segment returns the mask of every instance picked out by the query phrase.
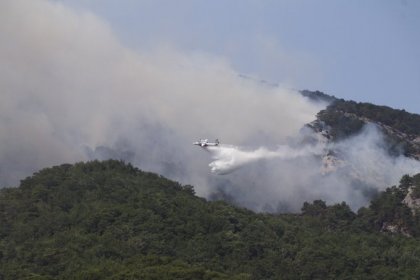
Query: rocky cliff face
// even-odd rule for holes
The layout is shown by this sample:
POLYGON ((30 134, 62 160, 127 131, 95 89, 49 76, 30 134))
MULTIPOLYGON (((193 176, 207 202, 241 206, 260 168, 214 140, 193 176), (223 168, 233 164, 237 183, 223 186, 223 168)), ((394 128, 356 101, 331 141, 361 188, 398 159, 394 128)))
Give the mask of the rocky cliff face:
MULTIPOLYGON (((371 119, 351 113, 335 111, 334 114, 340 114, 341 116, 342 122, 331 125, 326 124, 326 122, 319 118, 307 125, 309 127, 315 132, 320 142, 329 143, 337 141, 355 135, 360 132, 363 126, 367 124, 374 124, 383 133, 388 152, 390 156, 397 156, 402 154, 413 159, 420 160, 420 135, 414 134, 407 134, 400 130, 393 127, 371 119)), ((327 149, 322 159, 322 172, 327 173, 334 171, 338 168, 345 166, 345 162, 340 156, 340 151, 327 149)))
POLYGON ((420 197, 417 196, 416 191, 416 186, 410 186, 407 194, 403 201, 404 204, 411 209, 413 215, 417 215, 420 214, 420 197))
MULTIPOLYGON (((347 101, 330 96, 318 91, 311 91, 305 90, 300 93, 306 97, 314 101, 330 102, 327 108, 318 113, 316 120, 306 125, 316 134, 316 141, 326 143, 332 143, 347 139, 360 133, 367 123, 376 127, 383 133, 387 151, 390 156, 404 155, 413 159, 420 160, 420 115, 409 113, 403 110, 398 110, 383 106, 379 106, 367 103, 357 103, 353 101, 347 101)), ((323 172, 327 173, 345 165, 340 156, 340 151, 334 150, 326 150, 322 160, 323 164, 323 172)))
POLYGON ((318 113, 317 119, 308 126, 318 133, 330 141, 337 141, 358 134, 366 124, 372 124, 378 127, 385 137, 390 155, 396 155, 403 154, 406 156, 420 160, 420 115, 409 113, 403 110, 398 110, 383 106, 379 106, 367 103, 357 103, 353 101, 347 101, 334 99, 327 108, 318 113))

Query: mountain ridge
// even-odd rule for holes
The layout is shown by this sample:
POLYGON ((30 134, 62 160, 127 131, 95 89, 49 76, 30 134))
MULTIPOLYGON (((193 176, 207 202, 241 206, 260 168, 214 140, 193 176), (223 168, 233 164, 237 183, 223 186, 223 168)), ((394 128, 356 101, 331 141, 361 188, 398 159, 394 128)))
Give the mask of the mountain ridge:
POLYGON ((121 161, 109 160, 63 165, 44 169, 22 181, 19 188, 0 189, 0 279, 19 279, 30 277, 37 279, 224 279, 300 279, 360 277, 364 279, 391 279, 397 277, 415 277, 420 275, 419 267, 412 264, 420 262, 420 228, 419 215, 412 215, 411 210, 400 200, 411 186, 420 189, 420 174, 413 177, 405 176, 399 185, 391 188, 373 200, 370 206, 355 213, 344 203, 328 206, 321 200, 304 203, 301 214, 258 214, 246 209, 231 206, 221 201, 208 202, 194 195, 193 186, 180 184, 153 173, 145 172, 121 161), (391 231, 396 224, 403 232, 391 231))
POLYGON ((393 108, 386 106, 375 105, 370 103, 349 101, 331 96, 319 91, 313 91, 305 90, 300 93, 312 100, 328 102, 329 104, 325 109, 320 111, 316 116, 316 120, 306 125, 316 132, 320 133, 330 140, 337 141, 342 139, 359 133, 365 124, 372 123, 378 126, 385 135, 390 145, 390 151, 392 155, 401 152, 405 155, 420 160, 420 115, 393 108))
MULTIPOLYGON (((0 279, 146 279, 332 279, 343 278, 376 279, 417 278, 420 272, 416 264, 420 262, 420 174, 404 175, 398 184, 372 194, 370 204, 353 212, 346 202, 329 205, 321 199, 304 202, 300 213, 277 214, 259 213, 218 200, 208 201, 195 195, 194 186, 181 184, 154 173, 145 172, 124 161, 108 160, 65 164, 40 170, 22 181, 19 187, 0 189, 0 279)), ((316 120, 306 126, 328 143, 336 143, 360 134, 366 125, 373 124, 385 135, 387 151, 392 158, 402 155, 418 160, 420 152, 418 115, 382 106, 339 99, 321 92, 301 91, 302 95, 315 102, 330 103, 325 109, 318 113, 316 120)), ((332 150, 325 155, 332 164, 339 164, 340 154, 332 150)))

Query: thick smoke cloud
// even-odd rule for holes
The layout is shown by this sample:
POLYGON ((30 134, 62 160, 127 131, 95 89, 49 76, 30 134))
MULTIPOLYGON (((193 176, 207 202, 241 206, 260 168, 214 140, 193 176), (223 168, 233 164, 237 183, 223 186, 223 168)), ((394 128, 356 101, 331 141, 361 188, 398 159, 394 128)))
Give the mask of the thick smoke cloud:
POLYGON ((295 138, 289 140, 289 146, 283 145, 277 150, 268 151, 262 148, 245 152, 236 147, 231 147, 227 150, 222 147, 220 152, 215 152, 218 148, 210 148, 213 155, 213 160, 208 168, 225 175, 217 177, 217 185, 221 187, 219 196, 234 200, 240 205, 245 205, 259 211, 268 211, 272 212, 285 211, 298 211, 304 201, 312 201, 316 199, 322 199, 330 204, 345 201, 355 210, 366 205, 377 192, 397 183, 403 174, 413 174, 420 171, 420 162, 403 156, 394 157, 389 155, 387 143, 379 129, 375 125, 369 124, 364 127, 361 133, 338 143, 328 143, 318 135, 304 130, 295 138))
POLYGON ((158 47, 152 51, 130 49, 122 45, 107 24, 88 12, 76 12, 56 2, 42 1, 6 0, 0 2, 0 87, 0 186, 17 185, 19 180, 39 169, 56 164, 85 160, 114 158, 128 160, 142 169, 157 172, 186 184, 193 184, 198 195, 209 197, 221 195, 232 198, 235 203, 260 211, 297 211, 304 201, 321 198, 330 203, 346 201, 355 208, 366 203, 369 192, 396 182, 401 174, 419 171, 417 162, 402 158, 389 158, 383 150, 380 133, 369 127, 366 132, 337 146, 346 162, 334 172, 322 172, 321 149, 316 145, 300 146, 303 125, 313 120, 316 114, 326 104, 314 104, 293 91, 266 85, 241 77, 224 58, 198 52, 184 53, 169 47, 158 47), (190 144, 198 138, 217 138, 242 148, 227 147, 209 154, 190 144), (208 164, 212 162, 213 171, 236 171, 225 175, 213 174, 208 164), (367 184, 355 184, 355 179, 367 184))
MULTIPOLYGON (((54 164, 84 160, 94 157, 103 158, 119 156, 131 160, 142 168, 162 173, 186 182, 190 181, 190 175, 202 177, 207 170, 199 167, 202 159, 190 142, 200 137, 223 137, 223 141, 240 144, 258 143, 263 144, 277 143, 296 133, 304 123, 309 122, 321 107, 315 106, 294 92, 262 85, 240 77, 223 58, 203 53, 183 53, 170 48, 158 48, 152 51, 132 50, 121 45, 108 26, 95 16, 86 12, 76 12, 56 2, 11 0, 0 2, 0 33, 4 39, 0 41, 0 99, 0 156, 2 185, 16 184, 17 180, 40 168, 54 164)), ((205 193, 200 188, 197 183, 198 193, 205 193)))

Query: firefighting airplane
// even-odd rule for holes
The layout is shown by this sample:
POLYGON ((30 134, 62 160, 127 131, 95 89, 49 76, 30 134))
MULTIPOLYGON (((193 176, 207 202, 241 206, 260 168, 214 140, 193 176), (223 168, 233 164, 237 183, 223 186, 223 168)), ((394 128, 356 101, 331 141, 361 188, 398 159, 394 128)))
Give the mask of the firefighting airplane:
POLYGON ((213 146, 218 146, 219 144, 219 140, 217 139, 213 142, 215 143, 209 142, 208 143, 208 139, 202 139, 198 141, 193 143, 193 145, 197 145, 202 147, 213 146))

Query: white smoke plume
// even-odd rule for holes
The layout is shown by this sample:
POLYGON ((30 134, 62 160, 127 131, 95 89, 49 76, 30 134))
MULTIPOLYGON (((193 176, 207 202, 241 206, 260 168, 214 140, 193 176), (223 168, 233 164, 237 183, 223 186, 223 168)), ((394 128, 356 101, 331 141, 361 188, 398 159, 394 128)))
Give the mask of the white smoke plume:
POLYGON ((19 180, 42 168, 57 164, 84 160, 113 158, 126 160, 145 170, 157 172, 182 183, 194 185, 198 195, 205 197, 222 195, 229 197, 238 204, 259 211, 298 211, 304 201, 322 198, 329 203, 345 201, 355 208, 368 202, 369 192, 395 183, 402 174, 418 171, 418 163, 403 157, 394 159, 385 155, 378 132, 366 133, 338 145, 350 165, 354 165, 361 182, 368 182, 366 187, 354 183, 345 166, 334 172, 322 175, 318 146, 300 146, 299 132, 304 124, 312 121, 325 104, 315 104, 291 90, 269 86, 240 77, 225 58, 199 52, 185 53, 170 47, 157 47, 151 50, 133 50, 122 45, 105 22, 89 12, 75 11, 57 2, 42 0, 5 0, 0 2, 0 118, 0 186, 17 185, 19 180), (223 146, 221 150, 214 151, 213 171, 229 174, 222 176, 210 172, 208 155, 190 144, 192 140, 201 137, 220 137, 224 143, 232 143, 240 147, 280 147, 274 148, 241 149, 223 146))
POLYGON ((169 47, 163 47, 152 50, 133 50, 122 45, 104 21, 87 12, 75 11, 55 1, 43 1, 4 0, 0 2, 0 65, 0 171, 1 185, 17 184, 18 180, 41 168, 55 164, 98 158, 120 157, 131 161, 144 169, 158 172, 183 182, 196 183, 198 193, 203 195, 208 192, 207 180, 201 178, 206 172, 205 166, 200 166, 200 158, 190 144, 192 140, 201 136, 222 136, 224 141, 246 145, 250 143, 272 144, 277 143, 298 132, 301 126, 312 119, 322 106, 312 104, 295 92, 285 89, 269 87, 240 77, 224 58, 198 52, 184 53, 169 47))
POLYGON ((238 169, 247 164, 263 160, 267 160, 277 158, 285 160, 304 156, 315 155, 321 155, 322 151, 321 146, 304 146, 303 148, 295 149, 283 144, 274 150, 268 150, 267 148, 261 147, 255 150, 245 150, 242 148, 235 146, 221 145, 217 147, 206 147, 205 149, 209 150, 212 154, 213 161, 209 164, 212 172, 221 175, 230 173, 237 169, 238 169))
MULTIPOLYGON (((397 183, 403 174, 414 174, 420 172, 420 162, 403 156, 393 157, 388 154, 386 141, 378 128, 373 125, 366 125, 361 133, 338 143, 316 142, 318 144, 299 144, 297 148, 286 145, 281 146, 281 150, 266 151, 263 147, 253 151, 245 152, 232 148, 226 152, 216 152, 213 156, 214 161, 209 164, 211 168, 218 167, 218 174, 225 175, 217 177, 217 184, 222 187, 223 196, 234 200, 241 205, 246 205, 256 210, 273 212, 282 211, 298 211, 304 201, 312 201, 320 198, 331 204, 345 201, 355 210, 366 205, 375 193, 397 183), (327 155, 332 151, 336 154, 332 157, 327 155), (324 160, 330 161, 327 169, 324 160)), ((297 137, 292 143, 301 143, 297 137)), ((210 148, 217 151, 217 146, 210 148)))

